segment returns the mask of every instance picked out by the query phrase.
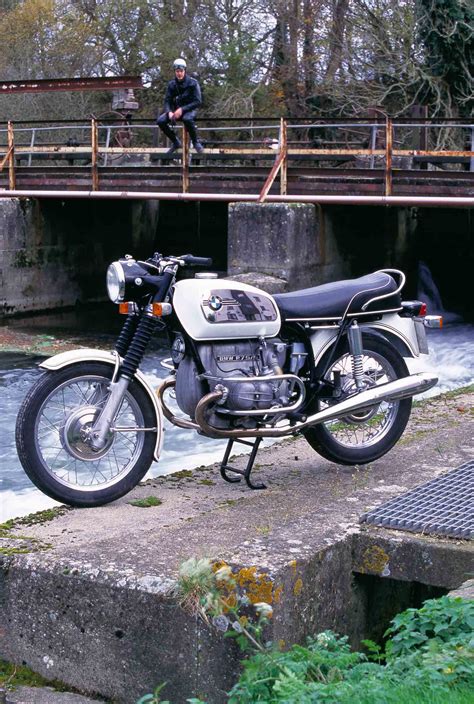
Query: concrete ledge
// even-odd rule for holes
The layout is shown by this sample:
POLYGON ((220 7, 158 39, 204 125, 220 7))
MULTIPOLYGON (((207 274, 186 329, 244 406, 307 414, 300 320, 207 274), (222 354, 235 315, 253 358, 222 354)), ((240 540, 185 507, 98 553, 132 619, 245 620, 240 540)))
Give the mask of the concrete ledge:
MULTIPOLYGON (((1 623, 0 656, 13 662, 24 662, 44 676, 59 679, 86 692, 129 704, 161 682, 169 682, 162 695, 177 703, 198 694, 215 703, 222 701, 237 675, 240 655, 234 644, 179 609, 168 594, 181 562, 192 556, 224 560, 233 567, 241 587, 252 599, 269 601, 275 606, 270 638, 289 644, 328 627, 348 635, 354 645, 369 634, 370 602, 364 592, 366 576, 380 584, 416 583, 444 591, 458 587, 474 569, 473 543, 360 526, 357 519, 363 512, 468 460, 472 453, 472 395, 430 401, 415 409, 408 432, 390 454, 369 466, 352 468, 333 465, 316 455, 303 439, 277 444, 259 453, 257 473, 262 473, 270 488, 260 493, 220 481, 214 466, 147 482, 116 503, 97 509, 66 511, 49 523, 20 526, 2 535, 0 582, 1 623), (145 509, 130 505, 130 499, 158 495, 163 505, 145 509)), ((397 598, 386 597, 386 619, 410 604, 399 590, 397 598)))
POLYGON ((474 579, 470 579, 465 582, 457 589, 451 591, 449 596, 458 597, 471 600, 474 599, 474 579))
POLYGON ((6 704, 100 704, 99 700, 87 698, 79 694, 55 691, 54 689, 45 687, 45 688, 21 686, 12 691, 9 691, 7 697, 6 704))

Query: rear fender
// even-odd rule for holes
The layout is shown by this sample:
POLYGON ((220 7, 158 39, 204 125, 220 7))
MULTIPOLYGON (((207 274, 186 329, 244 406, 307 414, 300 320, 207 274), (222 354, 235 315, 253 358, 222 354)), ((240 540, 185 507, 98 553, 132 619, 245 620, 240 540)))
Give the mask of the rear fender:
MULTIPOLYGON (((84 348, 60 353, 47 359, 38 366, 43 369, 54 371, 82 362, 99 362, 107 364, 114 368, 115 367, 117 358, 115 353, 101 350, 84 348)), ((154 454, 154 458, 157 462, 161 452, 163 441, 163 416, 161 408, 159 404, 157 395, 143 374, 138 369, 134 377, 137 382, 147 394, 152 402, 156 418, 157 436, 154 454)))
MULTIPOLYGON (((381 320, 365 324, 361 322, 360 325, 362 332, 369 332, 382 337, 393 345, 403 357, 419 357, 420 353, 414 324, 412 318, 403 318, 396 314, 389 314, 383 316, 381 320)), ((334 344, 337 336, 338 329, 331 328, 316 330, 311 336, 311 342, 316 365, 320 360, 328 349, 334 344)))

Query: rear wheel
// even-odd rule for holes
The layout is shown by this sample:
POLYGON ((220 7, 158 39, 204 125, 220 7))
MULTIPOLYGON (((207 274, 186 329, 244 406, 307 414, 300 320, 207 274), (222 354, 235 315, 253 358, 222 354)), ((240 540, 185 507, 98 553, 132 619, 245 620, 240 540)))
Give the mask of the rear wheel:
MULTIPOLYGON (((322 456, 336 463, 353 465, 367 463, 377 459, 389 451, 402 435, 410 416, 412 399, 408 398, 400 401, 384 401, 364 410, 314 426, 304 431, 304 435, 309 444, 322 456)), ((363 374, 362 378, 364 390, 382 384, 404 377, 409 374, 406 364, 397 350, 382 338, 364 334, 363 339, 363 374)), ((340 376, 341 395, 337 400, 333 397, 320 397, 310 412, 321 410, 343 400, 357 391, 347 340, 343 340, 326 372, 328 352, 316 366, 316 378, 323 376, 331 387, 340 376)))
POLYGON ((30 391, 22 404, 17 418, 16 435, 18 455, 27 474, 33 483, 46 494, 59 501, 74 506, 96 506, 115 500, 130 491, 145 475, 153 460, 157 432, 137 430, 139 428, 156 428, 156 415, 153 405, 146 392, 134 380, 129 385, 111 431, 104 447, 96 453, 90 445, 91 428, 108 398, 113 367, 97 362, 83 362, 55 371, 47 371, 30 391))

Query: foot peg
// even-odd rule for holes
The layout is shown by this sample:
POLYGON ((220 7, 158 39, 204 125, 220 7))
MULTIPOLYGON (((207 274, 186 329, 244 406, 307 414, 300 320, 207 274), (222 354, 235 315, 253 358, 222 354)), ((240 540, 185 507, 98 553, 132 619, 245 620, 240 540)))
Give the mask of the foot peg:
POLYGON ((220 466, 220 473, 223 479, 230 483, 235 483, 241 481, 241 476, 243 476, 248 487, 254 490, 265 489, 266 485, 262 483, 253 483, 250 477, 254 463, 262 438, 258 437, 252 442, 240 439, 230 439, 228 442, 224 457, 220 466), (228 465, 228 461, 231 453, 234 442, 246 445, 252 447, 252 449, 245 470, 234 468, 228 465), (229 476, 226 472, 230 472, 239 476, 229 476))

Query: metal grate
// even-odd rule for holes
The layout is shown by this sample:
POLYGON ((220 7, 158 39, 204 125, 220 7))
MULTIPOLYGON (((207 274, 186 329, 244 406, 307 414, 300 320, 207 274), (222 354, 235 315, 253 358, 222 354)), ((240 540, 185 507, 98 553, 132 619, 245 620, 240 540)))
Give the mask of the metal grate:
POLYGON ((417 488, 391 500, 381 506, 362 515, 359 521, 382 527, 451 537, 470 539, 474 538, 474 459, 417 488))

